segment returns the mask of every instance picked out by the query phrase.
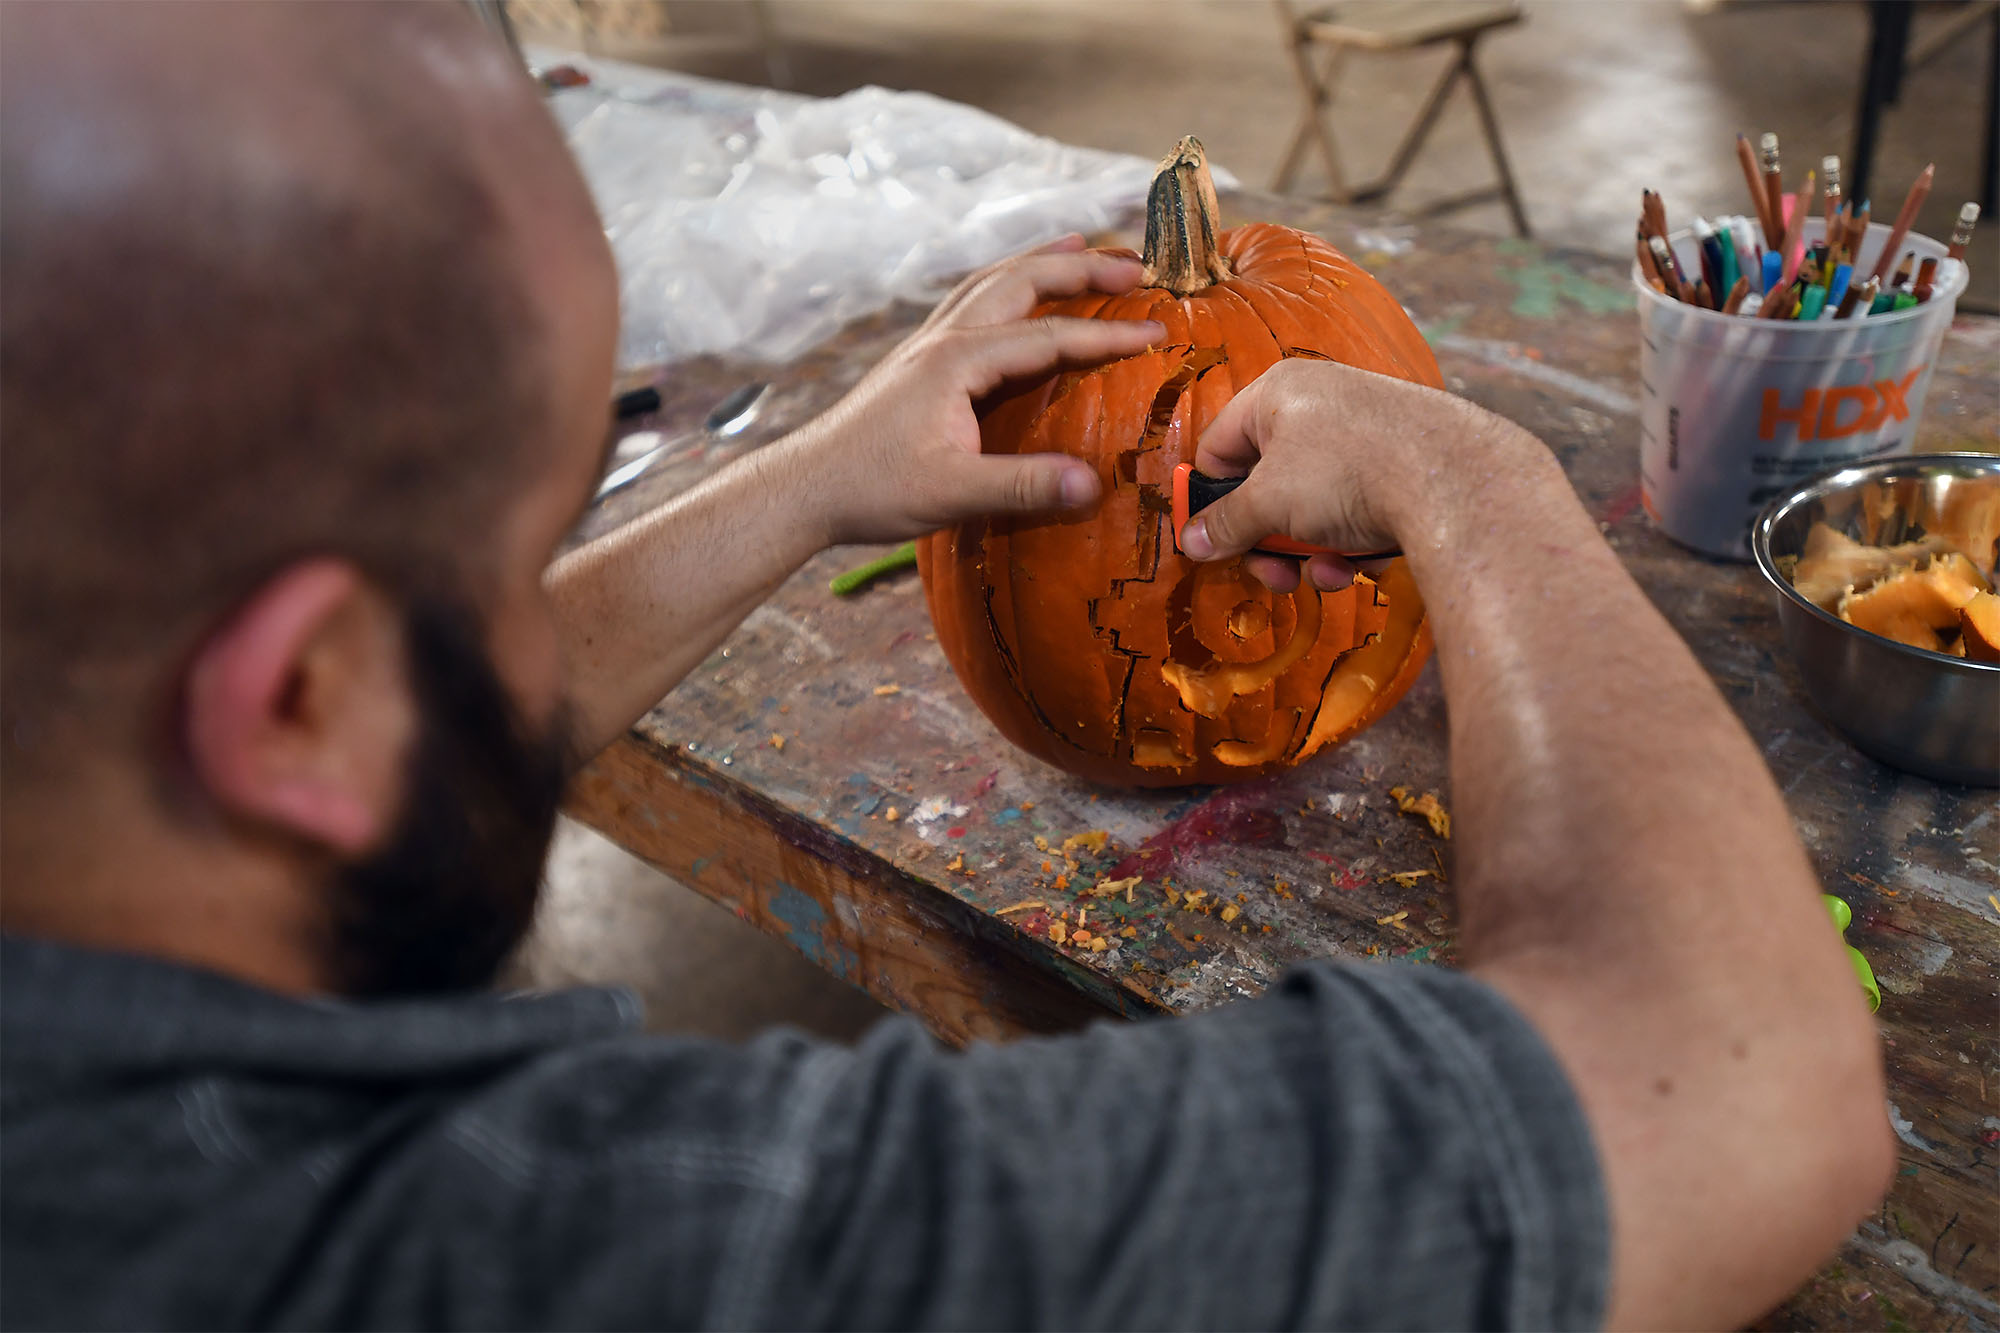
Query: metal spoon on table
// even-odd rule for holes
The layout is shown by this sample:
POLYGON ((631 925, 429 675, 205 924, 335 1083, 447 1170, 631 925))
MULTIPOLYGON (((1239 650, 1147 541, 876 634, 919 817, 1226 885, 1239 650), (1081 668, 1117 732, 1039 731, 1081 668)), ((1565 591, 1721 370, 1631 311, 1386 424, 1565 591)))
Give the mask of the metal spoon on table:
MULTIPOLYGON (((704 419, 699 430, 684 433, 663 441, 613 468, 600 484, 593 498, 599 500, 634 483, 663 458, 697 443, 703 446, 738 435, 754 421, 771 386, 768 382, 754 382, 736 389, 722 399, 704 419)), ((641 390, 640 394, 652 393, 652 407, 658 407, 657 391, 641 390)))

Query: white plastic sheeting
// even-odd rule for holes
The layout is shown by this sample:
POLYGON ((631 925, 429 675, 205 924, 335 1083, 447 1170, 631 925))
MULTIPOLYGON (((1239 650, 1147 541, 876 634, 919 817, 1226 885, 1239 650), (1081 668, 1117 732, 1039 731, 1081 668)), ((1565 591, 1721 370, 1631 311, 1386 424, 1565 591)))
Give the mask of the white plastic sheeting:
POLYGON ((568 60, 591 73, 593 85, 556 94, 551 102, 591 186, 619 264, 622 300, 621 365, 629 369, 712 352, 783 362, 897 298, 929 303, 956 276, 1066 232, 1105 229, 1145 199, 1154 163, 1137 157, 1070 146, 1034 135, 987 113, 923 93, 865 87, 833 99, 814 99, 598 61, 568 60))

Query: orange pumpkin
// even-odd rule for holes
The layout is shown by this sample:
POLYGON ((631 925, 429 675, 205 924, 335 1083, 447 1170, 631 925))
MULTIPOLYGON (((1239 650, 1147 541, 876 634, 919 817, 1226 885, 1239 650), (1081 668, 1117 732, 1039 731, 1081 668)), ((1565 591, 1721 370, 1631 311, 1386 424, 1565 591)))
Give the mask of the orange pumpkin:
POLYGON ((1199 143, 1189 137, 1161 163, 1148 205, 1146 285, 1120 297, 1089 294, 1048 303, 1036 313, 1161 321, 1169 332, 1153 350, 1100 368, 1058 375, 993 407, 981 425, 985 453, 1063 451, 1097 467, 1103 499, 1089 515, 1050 523, 991 519, 947 528, 918 543, 919 563, 938 642, 969 694, 1004 736, 1038 757, 1089 780, 1118 785, 1159 786, 1237 781, 1291 765, 1375 722, 1412 684, 1431 648, 1422 604, 1402 560, 1340 592, 1273 594, 1235 562, 1197 564, 1177 552, 1169 518, 1172 469, 1194 457, 1198 437, 1234 393, 1285 356, 1332 360, 1441 388, 1435 357, 1398 303, 1373 278, 1320 238, 1278 225, 1256 223, 1216 235, 1217 204, 1199 143))

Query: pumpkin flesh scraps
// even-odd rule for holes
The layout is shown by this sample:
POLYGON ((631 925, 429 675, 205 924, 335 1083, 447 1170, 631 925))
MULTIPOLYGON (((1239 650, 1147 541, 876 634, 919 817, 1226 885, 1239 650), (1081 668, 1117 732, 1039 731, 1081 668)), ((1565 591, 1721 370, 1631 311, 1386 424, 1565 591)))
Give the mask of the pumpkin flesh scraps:
POLYGON ((2000 597, 1991 592, 1979 592, 1960 608, 1960 650, 1965 657, 1981 662, 2000 663, 2000 597))
POLYGON ((1434 356, 1400 306, 1371 276, 1317 237, 1265 223, 1221 231, 1199 145, 1185 140, 1162 165, 1149 209, 1148 285, 1118 296, 1090 293, 1045 304, 1036 315, 1160 320, 1168 332, 1153 349, 1102 367, 1055 376, 992 406, 982 421, 982 451, 994 455, 1063 451, 1096 467, 1103 494, 1093 513, 1047 521, 994 519, 958 525, 919 542, 919 564, 938 642, 970 696, 1004 736, 1040 758, 1095 782, 1146 787, 1236 781, 1291 765, 1378 719, 1412 685, 1431 647, 1421 601, 1402 561, 1337 593, 1273 594, 1234 562, 1196 564, 1177 552, 1167 503, 1174 466, 1193 459, 1199 434, 1240 389, 1286 356, 1328 359, 1442 388, 1434 356))
MULTIPOLYGON (((1979 598, 1991 596, 1988 573, 1962 551, 1946 548, 1947 538, 1936 533, 1890 547, 1876 547, 1857 542, 1822 522, 1809 529, 1804 552, 1788 573, 1796 589, 1810 600, 1856 627, 1910 647, 1959 656, 1973 655, 1965 609, 1979 598)), ((1980 510, 1959 514, 1960 533, 1979 534, 1980 510)))
POLYGON ((1959 626, 1959 609, 1985 588, 1969 560, 1955 552, 1935 558, 1924 568, 1905 568, 1860 593, 1851 593, 1841 600, 1840 617, 1860 628, 1907 645, 1933 651, 1946 651, 1941 631, 1959 626))
POLYGON ((1947 546, 1968 558, 1986 584, 1991 585, 1996 575, 1996 560, 2000 560, 2000 485, 1962 485, 1952 487, 1936 513, 1927 515, 1926 530, 1940 537, 1947 546))
POLYGON ((1934 536, 1885 548, 1859 542, 1823 522, 1814 524, 1809 530, 1802 554, 1790 574, 1794 588, 1806 599, 1825 610, 1836 612, 1844 596, 1856 589, 1864 589, 1901 568, 1913 566, 1918 560, 1945 549, 1943 540, 1934 536))

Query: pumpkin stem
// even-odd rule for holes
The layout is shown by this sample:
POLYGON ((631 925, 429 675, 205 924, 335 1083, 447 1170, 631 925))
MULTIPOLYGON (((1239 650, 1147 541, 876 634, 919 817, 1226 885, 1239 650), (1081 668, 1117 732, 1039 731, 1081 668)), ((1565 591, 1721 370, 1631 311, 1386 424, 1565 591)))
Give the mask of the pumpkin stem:
POLYGON ((1188 135, 1159 163, 1149 196, 1145 250, 1145 285, 1167 289, 1185 298, 1233 276, 1231 265, 1216 247, 1220 208, 1201 142, 1188 135))

